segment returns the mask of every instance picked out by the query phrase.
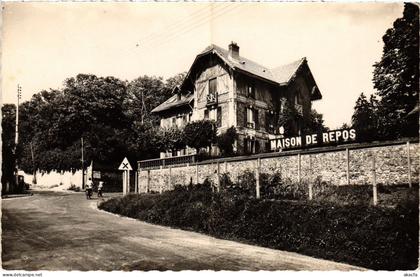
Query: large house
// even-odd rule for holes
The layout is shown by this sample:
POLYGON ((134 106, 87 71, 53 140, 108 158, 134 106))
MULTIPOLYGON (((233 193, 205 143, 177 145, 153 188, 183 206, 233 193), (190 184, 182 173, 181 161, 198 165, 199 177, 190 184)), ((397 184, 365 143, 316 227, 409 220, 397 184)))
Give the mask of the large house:
POLYGON ((215 45, 211 45, 197 55, 193 63, 181 85, 174 89, 174 95, 151 111, 161 117, 161 127, 184 126, 187 122, 202 119, 209 119, 217 122, 218 132, 223 132, 233 125, 237 130, 239 137, 235 144, 236 150, 240 153, 256 153, 274 149, 268 141, 282 135, 284 129, 280 119, 286 108, 291 106, 297 116, 293 123, 287 127, 286 133, 298 135, 304 126, 310 115, 312 101, 321 99, 322 97, 305 58, 271 69, 267 68, 241 56, 239 52, 239 46, 232 42, 227 50, 215 45))

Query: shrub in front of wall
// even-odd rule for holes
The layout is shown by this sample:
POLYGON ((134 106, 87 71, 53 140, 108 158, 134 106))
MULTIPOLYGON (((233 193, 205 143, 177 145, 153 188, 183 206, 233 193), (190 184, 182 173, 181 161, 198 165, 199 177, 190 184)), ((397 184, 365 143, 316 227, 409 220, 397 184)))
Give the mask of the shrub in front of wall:
POLYGON ((314 199, 315 201, 348 205, 368 205, 372 203, 372 186, 360 185, 351 185, 341 186, 329 185, 325 183, 315 184, 313 187, 314 199))
POLYGON ((306 200, 308 197, 308 186, 305 182, 299 183, 293 182, 287 178, 282 178, 281 174, 277 172, 272 174, 268 174, 264 173, 260 174, 261 186, 260 190, 261 192, 261 197, 265 199, 276 199, 299 200, 306 200))
POLYGON ((320 202, 266 200, 256 199, 243 194, 234 197, 224 192, 212 193, 209 185, 187 186, 157 195, 129 195, 125 197, 111 199, 100 204, 100 208, 113 212, 131 216, 148 222, 207 233, 216 237, 241 241, 267 247, 300 253, 312 256, 351 264, 378 270, 405 270, 417 268, 419 237, 418 239, 419 223, 418 202, 409 202, 404 205, 398 205, 393 208, 364 205, 341 205, 330 202, 328 204, 320 202))
POLYGON ((253 197, 255 197, 256 189, 256 180, 254 172, 248 169, 238 176, 238 180, 236 184, 234 184, 232 188, 232 192, 237 195, 245 195, 253 197))

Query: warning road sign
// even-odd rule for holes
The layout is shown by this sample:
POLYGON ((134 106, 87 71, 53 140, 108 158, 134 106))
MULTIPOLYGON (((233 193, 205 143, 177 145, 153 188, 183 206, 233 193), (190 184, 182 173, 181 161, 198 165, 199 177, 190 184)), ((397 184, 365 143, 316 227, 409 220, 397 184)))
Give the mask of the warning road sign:
POLYGON ((133 170, 127 158, 125 157, 118 169, 121 170, 127 171, 129 170, 133 170))

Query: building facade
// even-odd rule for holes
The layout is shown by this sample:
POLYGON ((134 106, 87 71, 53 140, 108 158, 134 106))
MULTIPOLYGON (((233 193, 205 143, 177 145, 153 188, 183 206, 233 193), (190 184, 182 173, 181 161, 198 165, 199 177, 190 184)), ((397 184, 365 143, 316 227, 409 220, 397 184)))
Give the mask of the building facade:
POLYGON ((235 143, 236 152, 245 154, 265 152, 276 148, 269 141, 285 134, 300 134, 310 116, 312 101, 319 100, 322 96, 318 88, 305 58, 299 60, 289 64, 269 69, 239 55, 239 46, 232 42, 227 50, 215 45, 210 45, 202 53, 198 54, 181 85, 174 89, 174 95, 151 112, 161 116, 161 127, 181 127, 190 121, 205 119, 216 121, 219 133, 225 132, 229 127, 234 126, 238 134, 238 139, 235 143), (284 120, 286 113, 294 115, 294 120, 286 126, 284 120))

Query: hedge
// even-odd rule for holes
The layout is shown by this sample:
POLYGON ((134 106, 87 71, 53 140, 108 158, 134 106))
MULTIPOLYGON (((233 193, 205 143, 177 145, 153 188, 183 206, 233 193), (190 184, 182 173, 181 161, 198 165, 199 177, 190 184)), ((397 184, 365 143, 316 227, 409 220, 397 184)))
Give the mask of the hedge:
POLYGON ((100 204, 101 209, 153 223, 209 234, 216 237, 235 240, 271 248, 296 252, 315 257, 337 261, 377 270, 411 270, 417 268, 419 238, 418 240, 419 224, 418 204, 412 202, 392 208, 363 205, 342 205, 300 201, 260 200, 247 197, 232 197, 225 193, 212 193, 210 186, 204 185, 177 187, 172 191, 156 194, 131 195, 111 199, 100 204))

